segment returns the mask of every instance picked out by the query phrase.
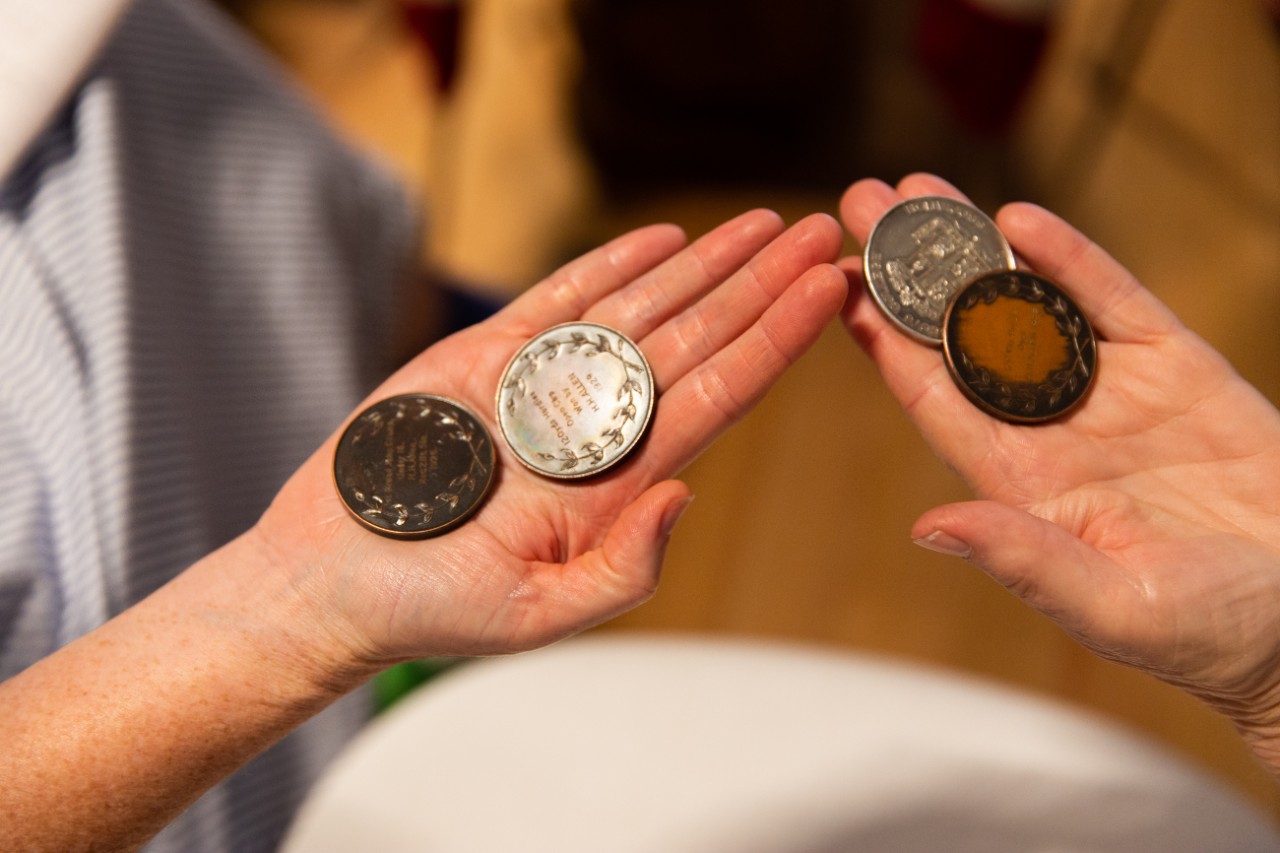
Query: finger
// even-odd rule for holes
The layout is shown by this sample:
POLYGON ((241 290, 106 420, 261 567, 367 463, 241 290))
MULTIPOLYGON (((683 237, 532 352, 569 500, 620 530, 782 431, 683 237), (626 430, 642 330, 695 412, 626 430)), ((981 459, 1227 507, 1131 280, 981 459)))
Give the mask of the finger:
POLYGON ((683 231, 676 225, 661 224, 644 227, 623 235, 593 250, 564 266, 517 298, 500 315, 502 323, 509 323, 518 337, 528 337, 553 325, 580 319, 589 308, 609 294, 623 287, 680 251, 687 244, 683 231))
POLYGON ((949 182, 935 175, 921 172, 908 175, 898 182, 897 189, 902 198, 908 198, 920 196, 942 196, 966 202, 972 204, 971 200, 955 186, 949 182))
POLYGON ((850 186, 842 196, 839 207, 842 221, 855 241, 860 245, 864 245, 874 225, 888 209, 903 199, 896 190, 878 179, 863 179, 850 186))
MULTIPOLYGON (((865 244, 874 226, 887 210, 903 199, 896 190, 878 179, 864 179, 853 184, 843 195, 839 205, 842 220, 846 228, 860 245, 865 244)), ((869 346, 889 327, 884 317, 867 297, 862 256, 842 257, 837 264, 845 273, 849 283, 849 297, 843 313, 846 325, 860 346, 870 352, 869 346)))
POLYGON ((760 318, 797 279, 819 264, 828 264, 835 259, 840 249, 842 237, 838 224, 826 214, 814 214, 793 226, 766 246, 717 288, 639 341, 651 364, 656 385, 660 391, 666 390, 692 369, 710 359, 741 336, 760 318))
MULTIPOLYGON (((849 297, 841 316, 854 341, 874 360, 888 387, 941 455, 951 460, 966 447, 989 447, 1000 427, 974 410, 955 386, 938 351, 908 338, 893 326, 866 292, 861 257, 846 257, 838 263, 849 280, 849 297)), ((884 212, 903 199, 899 192, 878 180, 868 179, 854 183, 841 199, 841 214, 849 231, 863 243, 884 212)), ((909 192, 964 198, 947 182, 929 175, 913 175, 904 179, 901 186, 909 192)))
POLYGON ((841 217, 846 227, 859 245, 865 245, 874 226, 888 209, 908 198, 925 195, 942 196, 968 202, 966 196, 950 183, 933 175, 918 173, 903 178, 896 189, 877 179, 864 179, 852 184, 842 197, 840 205, 841 217))
POLYGON ((1174 315, 1127 270, 1097 245, 1059 217, 1033 203, 1011 203, 997 213, 997 222, 1016 252, 1037 271, 1062 285, 1076 301, 1102 337, 1113 342, 1145 342, 1168 333, 1181 325, 1174 315))
POLYGON ((762 209, 747 212, 717 227, 674 256, 622 288, 606 296, 584 313, 583 319, 615 328, 638 341, 721 283, 785 230, 784 225, 777 213, 762 209))
POLYGON ((1049 617, 1087 646, 1114 656, 1144 593, 1116 563, 1063 528, 1020 509, 988 500, 940 506, 919 517, 910 533, 918 545, 969 560, 1034 609, 1049 617))
POLYGON ((842 319, 852 338, 877 366, 886 385, 905 410, 921 427, 930 441, 934 438, 930 430, 940 430, 939 441, 935 446, 940 452, 949 453, 952 449, 967 446, 985 446, 993 437, 993 424, 989 418, 979 417, 952 380, 939 350, 925 346, 907 337, 889 322, 861 285, 861 260, 845 259, 839 264, 850 280, 850 296, 842 312, 842 319))
POLYGON ((694 498, 687 485, 679 481, 666 480, 651 487, 621 513, 606 535, 600 551, 617 587, 642 591, 643 598, 626 599, 619 602, 626 608, 642 603, 656 589, 661 573, 665 552, 674 528, 694 498))
POLYGON ((652 480, 667 478, 688 464, 721 433, 748 412, 787 368, 810 348, 845 299, 847 280, 833 265, 820 265, 805 272, 739 337, 675 382, 659 399, 648 444, 640 460, 652 480))

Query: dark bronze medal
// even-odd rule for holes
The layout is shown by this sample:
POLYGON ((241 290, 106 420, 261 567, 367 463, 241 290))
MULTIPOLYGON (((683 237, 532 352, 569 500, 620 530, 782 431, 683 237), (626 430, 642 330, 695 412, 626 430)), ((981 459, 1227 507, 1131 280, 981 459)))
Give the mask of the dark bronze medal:
POLYGON ((958 386, 978 407, 1003 420, 1026 423, 1047 421, 1065 414, 1081 400, 1093 381, 1097 355, 1096 339, 1088 321, 1075 303, 1057 285, 1028 271, 998 271, 978 277, 956 293, 943 319, 943 349, 947 365, 958 386))
POLYGON ((334 475, 337 491, 350 512, 363 525, 380 534, 398 538, 419 538, 441 534, 461 524, 478 509, 492 482, 495 469, 494 445, 483 423, 461 404, 433 394, 412 394, 386 398, 363 411, 348 425, 335 450, 334 475))

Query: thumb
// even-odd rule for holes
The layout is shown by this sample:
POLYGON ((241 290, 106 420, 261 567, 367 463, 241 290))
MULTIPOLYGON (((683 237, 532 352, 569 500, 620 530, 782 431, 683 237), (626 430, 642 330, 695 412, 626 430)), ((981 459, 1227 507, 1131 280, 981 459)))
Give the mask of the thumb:
POLYGON ((656 590, 668 541, 673 527, 692 499, 688 486, 678 481, 667 481, 653 486, 622 510, 605 535, 601 546, 566 564, 553 566, 556 581, 542 586, 542 597, 524 602, 536 601, 537 608, 542 611, 544 628, 520 647, 543 645, 586 630, 624 613, 648 600, 656 590))
POLYGON ((1019 509, 987 500, 941 506, 923 514, 912 527, 913 541, 925 548, 963 558, 974 564, 1033 608, 1049 617, 1090 647, 1106 643, 1122 626, 1104 624, 1107 616, 1117 617, 1124 609, 1110 606, 1128 591, 1122 574, 1108 557, 1059 526, 1019 509))
POLYGON ((600 552, 617 589, 631 591, 632 600, 623 603, 624 609, 637 605, 648 598, 657 589, 667 545, 674 527, 692 501, 693 496, 688 486, 680 481, 668 480, 654 485, 623 510, 604 538, 600 552))

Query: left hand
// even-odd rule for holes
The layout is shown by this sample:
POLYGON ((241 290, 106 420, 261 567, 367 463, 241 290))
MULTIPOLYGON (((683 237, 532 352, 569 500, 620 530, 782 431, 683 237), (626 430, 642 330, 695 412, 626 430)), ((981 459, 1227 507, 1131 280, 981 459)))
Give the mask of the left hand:
MULTIPOLYGON (((1105 658, 1129 664, 1194 693, 1233 719, 1261 758, 1280 774, 1280 413, 1112 258, 1056 216, 1031 204, 1010 204, 995 219, 1022 261, 1060 284, 1089 317, 1099 336, 1097 374, 1088 398, 1060 420, 1033 426, 1004 423, 973 407, 952 382, 941 353, 898 334, 863 291, 859 259, 840 262, 858 287, 844 314, 847 326, 935 451, 969 483, 980 500, 935 508, 918 519, 911 533, 924 546, 965 557, 1105 658)), ((933 176, 914 175, 892 188, 872 179, 854 184, 842 199, 842 215, 855 238, 864 243, 876 219, 904 197, 927 195, 961 196, 955 188, 933 176)))
POLYGON ((433 539, 397 542, 372 533, 351 519, 335 493, 330 470, 337 433, 289 481, 253 533, 313 609, 316 634, 337 640, 343 653, 370 667, 430 654, 486 654, 528 649, 587 628, 644 601, 655 589, 669 532, 690 498, 686 485, 670 479, 757 402, 781 373, 812 344, 846 298, 847 280, 831 263, 840 251, 841 231, 833 218, 815 214, 786 230, 775 213, 755 210, 721 226, 687 247, 679 228, 658 225, 628 234, 570 263, 491 318, 430 347, 381 386, 366 403, 408 391, 440 394, 463 402, 485 422, 499 454, 499 474, 483 507, 462 526, 433 539), (620 330, 639 345, 652 367, 659 399, 647 437, 620 466, 590 480, 554 481, 527 470, 510 454, 494 420, 494 399, 500 376, 510 357, 526 340, 554 324, 581 319, 620 330))

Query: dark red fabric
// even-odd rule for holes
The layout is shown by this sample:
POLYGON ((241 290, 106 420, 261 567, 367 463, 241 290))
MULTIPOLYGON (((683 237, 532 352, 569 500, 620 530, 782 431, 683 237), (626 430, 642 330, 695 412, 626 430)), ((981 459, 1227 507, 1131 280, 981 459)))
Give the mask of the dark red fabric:
POLYGON ((1050 34, 1049 17, 1026 19, 1000 16, 964 0, 921 0, 916 30, 916 49, 923 67, 937 86, 943 100, 958 121, 970 129, 984 135, 997 136, 1007 131, 1015 118, 1044 53, 1050 34))

